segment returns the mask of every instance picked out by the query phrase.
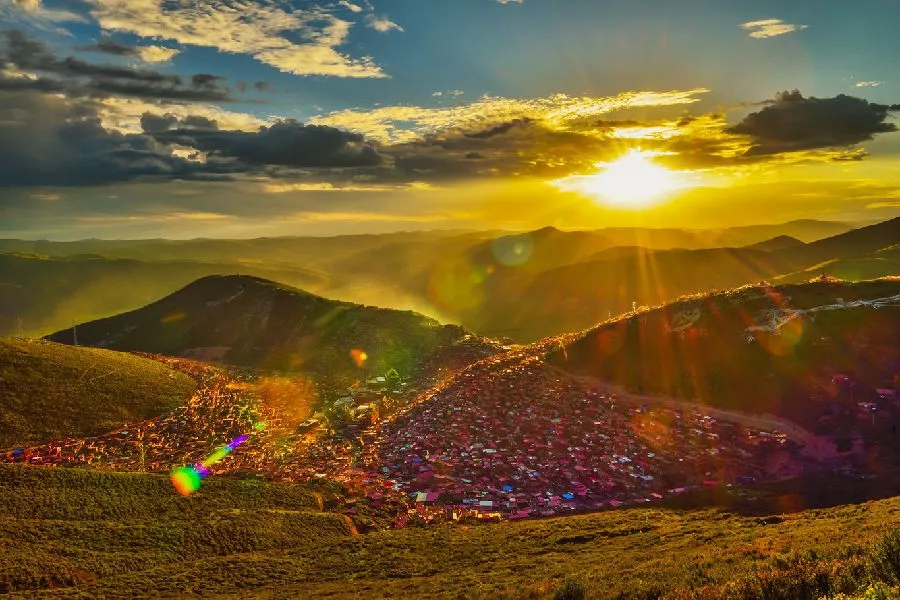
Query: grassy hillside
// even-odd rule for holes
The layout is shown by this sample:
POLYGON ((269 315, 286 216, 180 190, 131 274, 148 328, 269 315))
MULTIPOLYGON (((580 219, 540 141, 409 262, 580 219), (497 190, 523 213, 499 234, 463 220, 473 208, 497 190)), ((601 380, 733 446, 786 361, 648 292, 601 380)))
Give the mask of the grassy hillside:
POLYGON ((167 476, 4 465, 0 467, 0 546, 6 559, 0 562, 0 591, 19 591, 88 583, 128 573, 220 556, 289 548, 316 547, 353 534, 352 526, 342 515, 321 513, 321 498, 299 486, 263 483, 257 480, 210 479, 199 492, 187 498, 177 495, 167 476))
POLYGON ((0 338, 0 448, 67 437, 94 435, 161 414, 183 403, 193 392, 195 384, 190 378, 155 361, 112 351, 70 346, 45 341, 0 338))
MULTIPOLYGON (((468 334, 459 327, 446 325, 412 312, 377 308, 330 300, 273 282, 246 276, 214 276, 201 279, 169 296, 138 310, 78 326, 79 343, 87 345, 125 350, 135 350, 172 355, 189 354, 203 358, 214 355, 231 364, 255 367, 296 370, 332 376, 354 377, 383 373, 392 367, 405 376, 417 374, 435 353, 461 341, 468 334), (365 352, 366 362, 357 365, 351 353, 354 348, 365 352)), ((72 328, 48 336, 55 341, 72 343, 72 328)))
MULTIPOLYGON (((854 426, 858 400, 878 401, 874 389, 893 387, 900 379, 900 299, 900 280, 887 280, 853 283, 830 280, 779 286, 749 286, 726 292, 695 296, 651 310, 634 313, 591 329, 567 346, 550 353, 549 362, 575 374, 595 376, 636 391, 702 401, 716 406, 785 416, 810 427, 830 427, 831 419, 854 426), (833 381, 834 375, 848 375, 853 385, 842 386, 833 381), (887 297, 893 300, 870 303, 887 297)), ((890 430, 897 417, 888 404, 876 420, 876 426, 890 430)))
POLYGON ((318 512, 317 498, 295 485, 211 478, 196 495, 181 499, 162 476, 0 466, 0 546, 3 550, 0 583, 7 592, 41 588, 48 597, 183 597, 190 594, 210 597, 449 598, 552 598, 704 600, 814 600, 838 592, 856 593, 889 576, 874 568, 876 542, 900 523, 900 498, 766 516, 708 508, 689 511, 667 508, 635 509, 493 525, 379 531, 357 537, 342 516, 318 512), (584 595, 559 596, 566 582, 584 595))

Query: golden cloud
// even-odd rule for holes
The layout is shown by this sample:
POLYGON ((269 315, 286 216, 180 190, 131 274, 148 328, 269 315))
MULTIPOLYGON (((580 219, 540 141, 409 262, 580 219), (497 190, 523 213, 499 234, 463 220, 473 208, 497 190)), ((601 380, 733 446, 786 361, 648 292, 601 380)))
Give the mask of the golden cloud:
POLYGON ((357 78, 378 78, 387 76, 369 57, 352 58, 335 50, 347 40, 352 23, 338 18, 321 8, 315 6, 305 9, 282 8, 273 4, 262 4, 232 0, 224 2, 199 2, 185 3, 173 8, 161 0, 88 0, 94 17, 104 30, 123 31, 150 38, 173 40, 183 44, 215 48, 223 52, 249 55, 282 71, 298 75, 320 75, 357 78), (301 39, 285 37, 284 32, 292 32, 301 39))

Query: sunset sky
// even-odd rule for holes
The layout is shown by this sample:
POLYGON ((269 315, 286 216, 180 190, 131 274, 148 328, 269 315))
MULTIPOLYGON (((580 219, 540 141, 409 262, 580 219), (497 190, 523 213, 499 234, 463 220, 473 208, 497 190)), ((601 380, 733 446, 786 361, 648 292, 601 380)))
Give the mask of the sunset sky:
POLYGON ((900 3, 895 0, 756 0, 420 0, 308 2, 297 0, 0 0, 0 237, 44 238, 237 237, 333 234, 443 228, 483 229, 590 228, 625 225, 707 227, 779 222, 801 218, 871 221, 900 215, 900 70, 900 3))

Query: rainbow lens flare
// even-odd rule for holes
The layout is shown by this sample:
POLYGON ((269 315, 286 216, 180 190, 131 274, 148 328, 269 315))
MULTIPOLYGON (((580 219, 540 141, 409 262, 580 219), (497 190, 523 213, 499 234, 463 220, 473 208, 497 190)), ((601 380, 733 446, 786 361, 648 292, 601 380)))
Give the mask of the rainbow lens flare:
POLYGON ((187 496, 199 489, 202 479, 200 472, 192 466, 186 466, 173 471, 171 478, 173 484, 178 492, 183 496, 187 496))
MULTIPOLYGON (((183 496, 187 496, 197 491, 201 487, 202 480, 209 476, 210 472, 209 467, 222 460, 238 447, 249 439, 249 435, 241 435, 228 444, 218 449, 202 462, 192 466, 185 466, 174 470, 171 475, 171 481, 178 492, 183 496)), ((252 427, 257 431, 264 431, 266 422, 258 422, 252 427)))

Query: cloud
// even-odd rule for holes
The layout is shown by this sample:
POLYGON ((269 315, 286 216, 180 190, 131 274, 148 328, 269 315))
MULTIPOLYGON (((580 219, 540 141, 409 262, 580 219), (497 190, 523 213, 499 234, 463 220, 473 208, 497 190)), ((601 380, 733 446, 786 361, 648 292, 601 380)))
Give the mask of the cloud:
POLYGON ((789 33, 806 29, 808 25, 800 25, 787 23, 780 19, 766 19, 755 21, 747 22, 740 25, 741 28, 749 32, 750 37, 758 39, 762 39, 780 36, 789 33))
POLYGON ((273 182, 262 185, 264 193, 279 194, 293 192, 388 192, 412 190, 421 191, 430 187, 419 183, 396 185, 385 185, 349 183, 336 185, 330 182, 273 182))
POLYGON ((329 170, 379 168, 386 160, 377 147, 359 134, 328 127, 283 121, 261 126, 255 131, 226 130, 213 116, 217 113, 191 114, 181 105, 179 113, 144 113, 140 119, 141 132, 123 132, 105 125, 103 113, 123 108, 115 103, 107 104, 108 100, 73 98, 26 89, 0 92, 0 183, 0 187, 37 186, 95 185, 144 178, 156 181, 179 179, 219 179, 253 175, 280 176, 310 175, 297 169, 329 170))
POLYGON ((233 0, 176 3, 159 0, 85 0, 92 8, 91 13, 104 30, 126 32, 148 38, 173 40, 182 44, 215 48, 223 52, 249 55, 282 71, 298 75, 319 75, 356 78, 377 78, 386 76, 370 57, 352 58, 336 49, 347 41, 352 23, 338 18, 322 7, 312 4, 300 10, 270 1, 233 0))
POLYGON ((40 29, 49 29, 46 25, 50 23, 71 22, 85 22, 86 20, 80 15, 71 11, 56 9, 49 9, 44 6, 41 0, 11 0, 10 4, 13 8, 18 10, 19 14, 10 15, 17 20, 25 22, 35 26, 40 29))
POLYGON ((151 63, 167 62, 180 52, 179 50, 153 45, 136 47, 137 53, 138 55, 143 61, 151 63))
POLYGON ((187 120, 194 116, 201 117, 217 123, 220 129, 227 130, 256 131, 268 122, 253 115, 230 111, 212 104, 196 103, 186 104, 178 102, 150 101, 137 98, 124 98, 113 97, 94 100, 94 105, 101 119, 102 125, 107 129, 124 133, 143 133, 141 122, 144 113, 170 114, 181 120, 187 120))
POLYGON ((403 28, 385 16, 378 16, 374 14, 370 14, 366 16, 365 21, 366 26, 374 30, 382 33, 386 33, 392 30, 396 30, 400 32, 404 32, 403 28))
POLYGON ((346 0, 339 0, 338 5, 348 9, 349 10, 354 13, 359 13, 363 11, 363 8, 346 0))
POLYGON ((102 127, 96 111, 86 103, 74 103, 58 96, 29 91, 14 93, 0 91, 0 162, 4 167, 0 172, 0 186, 26 186, 85 185, 127 180, 144 175, 163 175, 170 177, 189 174, 188 164, 172 155, 169 151, 147 136, 125 135, 109 131, 102 127))
POLYGON ((739 123, 727 129, 727 133, 749 136, 752 144, 747 153, 751 155, 769 155, 806 150, 845 147, 872 139, 875 134, 897 131, 897 126, 886 121, 889 112, 895 107, 871 103, 862 99, 844 95, 828 98, 803 97, 798 90, 778 94, 774 103, 757 112, 750 113, 739 123))
POLYGON ((158 123, 154 123, 154 131, 144 131, 160 142, 191 147, 215 157, 235 159, 244 165, 253 166, 273 165, 291 167, 333 168, 340 167, 367 167, 381 165, 384 159, 373 144, 366 141, 362 135, 326 126, 306 125, 290 120, 277 122, 269 126, 263 126, 258 132, 222 131, 211 128, 187 128, 183 119, 178 128, 159 130, 158 123))
POLYGON ((562 94, 532 99, 519 99, 485 96, 476 101, 463 105, 447 107, 389 106, 368 110, 352 109, 334 112, 310 119, 311 123, 335 126, 360 132, 369 138, 384 142, 409 142, 439 131, 481 129, 520 118, 543 121, 554 127, 565 127, 615 111, 630 108, 692 104, 699 101, 698 96, 710 91, 703 88, 689 90, 664 92, 632 91, 606 97, 575 97, 562 94))
POLYGON ((522 4, 524 0, 498 0, 496 1, 500 4, 522 4))
POLYGON ((870 87, 876 87, 881 85, 884 83, 881 81, 861 81, 856 83, 855 82, 855 87, 859 88, 870 87))
POLYGON ((176 49, 172 49, 154 45, 142 46, 135 46, 123 44, 109 39, 104 39, 95 44, 79 47, 78 50, 102 52, 116 56, 138 57, 145 62, 152 63, 167 62, 181 51, 176 49))
MULTIPOLYGON (((71 56, 62 58, 55 55, 41 42, 30 38, 18 30, 5 31, 5 42, 0 58, 15 66, 20 71, 38 73, 40 77, 26 78, 0 75, 0 89, 30 89, 49 92, 62 92, 72 96, 91 96, 95 97, 120 96, 175 100, 224 102, 232 100, 230 93, 221 83, 224 79, 205 74, 195 75, 190 84, 184 84, 180 76, 152 70, 105 64, 96 64, 71 56)), ((103 52, 120 54, 127 51, 120 45, 110 42, 104 43, 95 47, 103 52)))

